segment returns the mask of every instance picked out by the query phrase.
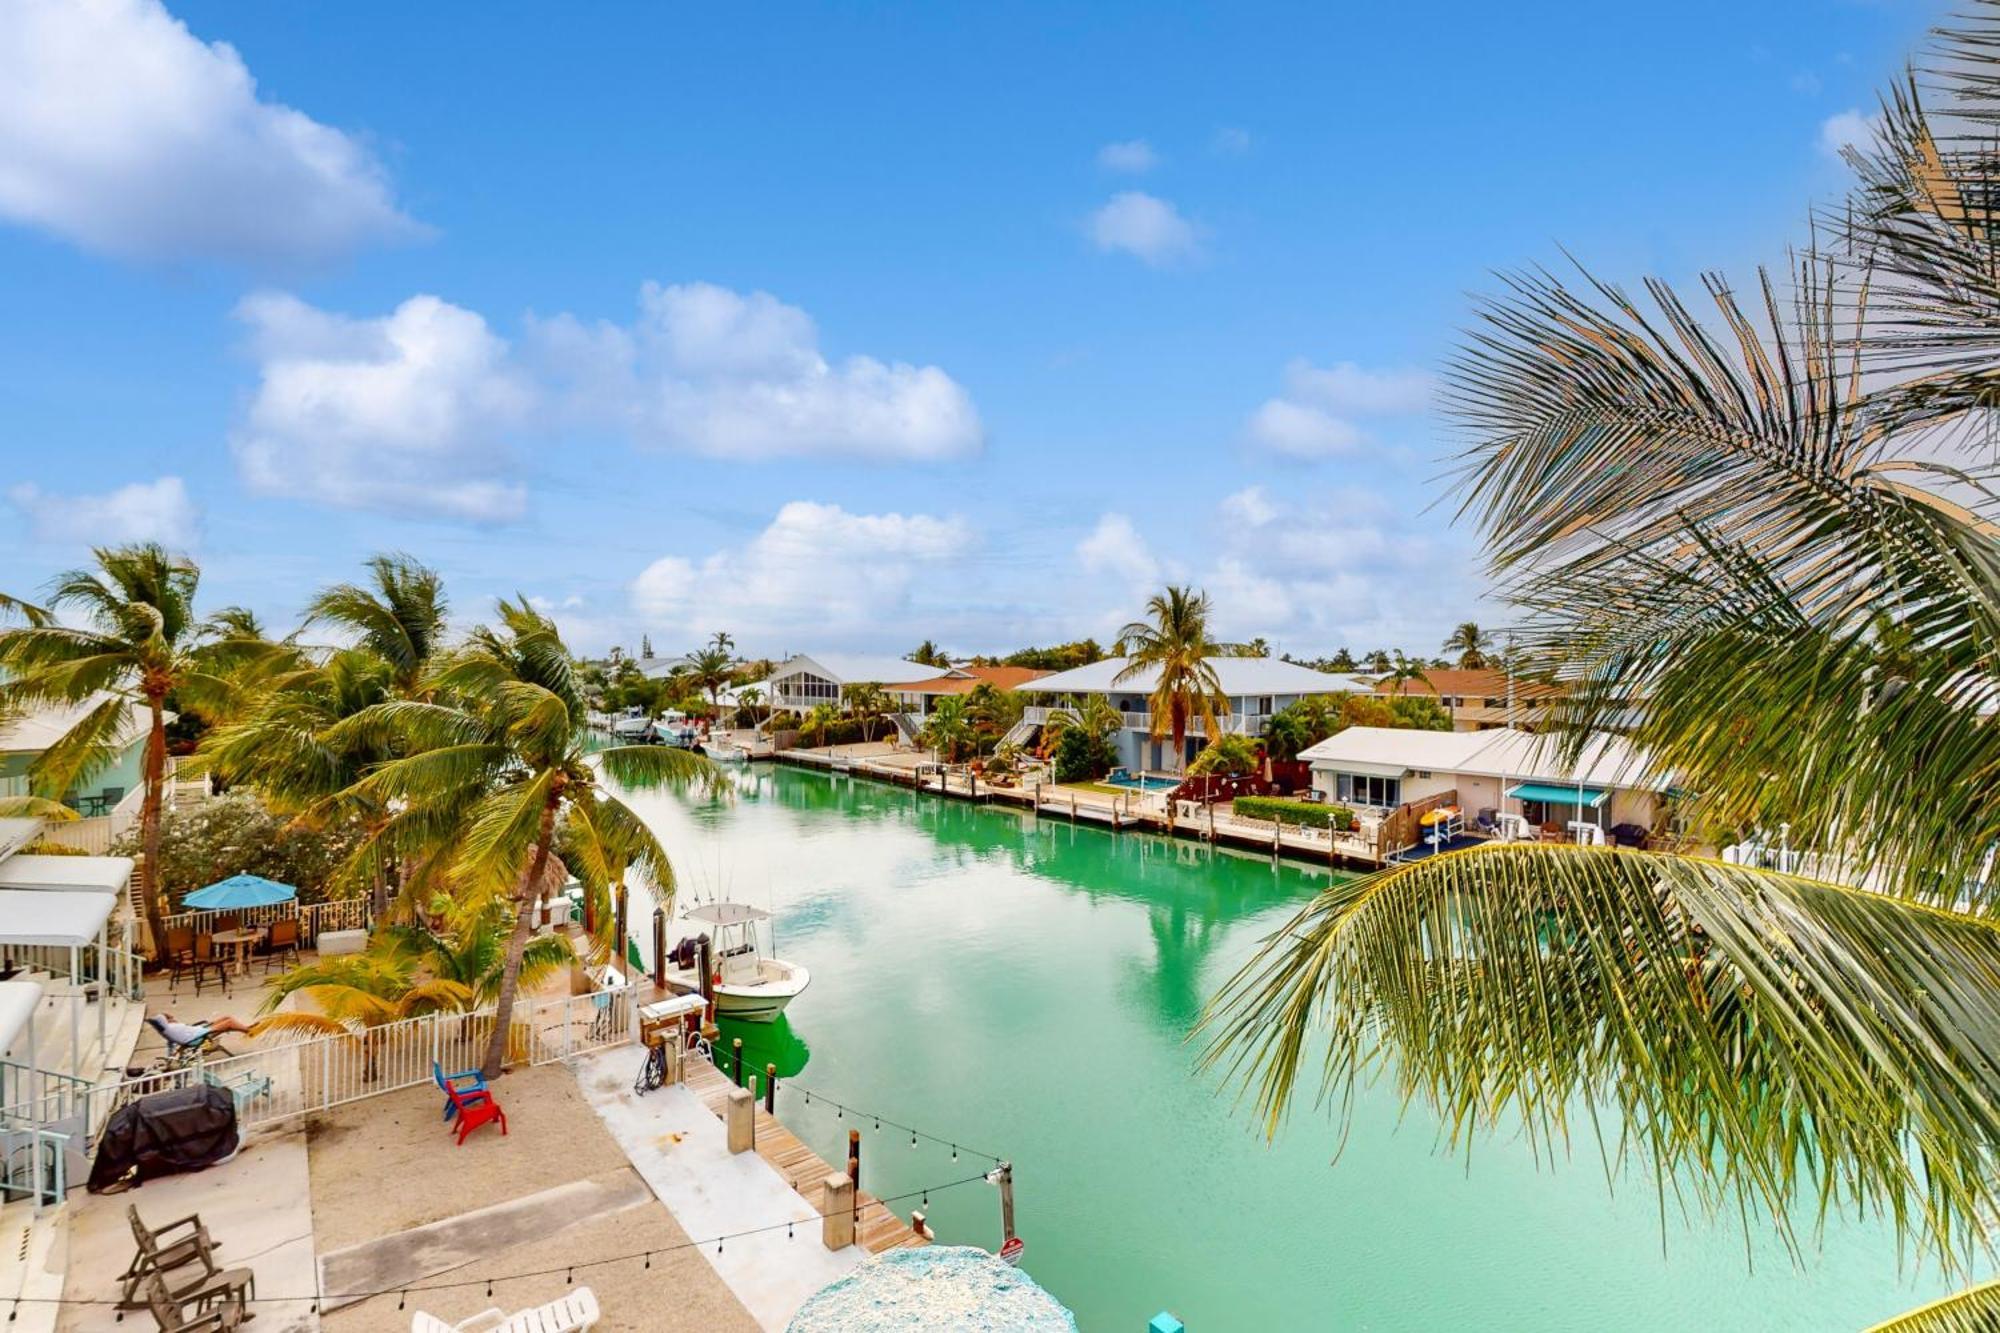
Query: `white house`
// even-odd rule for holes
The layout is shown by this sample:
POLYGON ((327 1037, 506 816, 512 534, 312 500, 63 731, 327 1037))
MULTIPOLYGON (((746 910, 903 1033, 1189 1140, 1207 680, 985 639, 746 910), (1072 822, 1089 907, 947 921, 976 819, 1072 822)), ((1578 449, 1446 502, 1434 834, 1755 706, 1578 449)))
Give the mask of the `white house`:
POLYGON ((1670 783, 1639 750, 1616 736, 1592 738, 1574 765, 1563 762, 1553 739, 1514 729, 1446 732, 1361 726, 1348 728, 1304 750, 1299 757, 1311 766, 1315 789, 1327 800, 1367 811, 1387 811, 1450 794, 1470 826, 1514 816, 1534 827, 1566 832, 1573 821, 1607 830, 1623 824, 1656 829, 1670 783))
POLYGON ((893 693, 894 687, 932 680, 946 673, 945 669, 888 656, 818 653, 794 656, 775 668, 764 686, 764 703, 772 708, 800 711, 822 704, 838 706, 845 687, 866 683, 876 684, 893 693))
MULTIPOLYGON (((1065 696, 1103 695, 1122 716, 1123 726, 1114 741, 1121 764, 1135 770, 1178 771, 1207 743, 1207 734, 1199 720, 1191 723, 1183 754, 1173 756, 1171 736, 1154 739, 1148 698, 1159 677, 1156 669, 1146 667, 1128 679, 1119 679, 1128 666, 1128 658, 1109 658, 1085 666, 1044 676, 1026 686, 1034 692, 1065 696)), ((1347 677, 1319 671, 1277 658, 1209 657, 1229 706, 1218 718, 1221 734, 1260 735, 1269 716, 1305 697, 1338 692, 1351 688, 1347 677)), ((1045 722, 1049 707, 1030 708, 1028 721, 1045 722)))

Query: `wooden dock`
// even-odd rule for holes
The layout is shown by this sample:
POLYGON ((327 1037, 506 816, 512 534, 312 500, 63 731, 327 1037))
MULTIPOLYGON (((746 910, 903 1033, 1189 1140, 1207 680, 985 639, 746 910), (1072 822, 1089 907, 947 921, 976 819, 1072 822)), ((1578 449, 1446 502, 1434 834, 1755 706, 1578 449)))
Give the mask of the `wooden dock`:
MULTIPOLYGON (((764 1109, 761 1100, 756 1104, 754 1137, 756 1153, 776 1168, 815 1211, 825 1212, 823 1181, 837 1172, 764 1109)), ((888 1206, 865 1191, 855 1191, 856 1240, 868 1253, 875 1254, 898 1248, 922 1246, 928 1243, 888 1206)), ((705 1058, 690 1054, 685 1065, 685 1082, 719 1118, 723 1118, 732 1082, 705 1058)))

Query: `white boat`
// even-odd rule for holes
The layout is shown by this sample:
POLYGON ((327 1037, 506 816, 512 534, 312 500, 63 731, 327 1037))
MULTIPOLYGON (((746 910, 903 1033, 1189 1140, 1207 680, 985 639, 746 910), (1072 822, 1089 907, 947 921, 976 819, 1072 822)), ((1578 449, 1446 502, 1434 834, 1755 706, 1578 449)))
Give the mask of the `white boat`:
POLYGON ((746 762, 750 759, 749 751, 745 748, 726 741, 716 740, 702 742, 702 748, 707 757, 718 762, 733 763, 746 762))
MULTIPOLYGON (((724 901, 688 908, 680 919, 707 932, 711 939, 711 967, 716 977, 713 990, 717 1015, 752 1022, 772 1022, 811 982, 808 968, 767 955, 759 939, 758 924, 770 921, 770 913, 746 904, 724 901)), ((693 967, 668 967, 666 977, 677 986, 700 990, 702 979, 693 967)))

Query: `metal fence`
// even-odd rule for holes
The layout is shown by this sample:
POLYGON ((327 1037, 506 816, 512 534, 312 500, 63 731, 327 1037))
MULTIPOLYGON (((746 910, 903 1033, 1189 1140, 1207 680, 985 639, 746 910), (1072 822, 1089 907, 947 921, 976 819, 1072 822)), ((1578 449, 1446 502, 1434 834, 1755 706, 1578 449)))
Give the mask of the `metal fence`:
POLYGON ((0 1128, 0 1202, 31 1198, 37 1214, 62 1203, 68 1189, 70 1136, 58 1131, 40 1128, 0 1128))
MULTIPOLYGON (((495 1011, 486 1007, 476 1011, 431 1013, 352 1033, 308 1037, 102 1085, 80 1085, 74 1081, 39 1085, 34 1095, 0 1107, 0 1126, 45 1127, 67 1121, 86 1126, 93 1137, 117 1107, 136 1097, 206 1083, 229 1089, 237 1103, 240 1128, 246 1129, 433 1082, 433 1062, 448 1073, 478 1066, 493 1031, 495 1011)), ((508 1063, 541 1065, 597 1049, 629 1043, 636 1039, 635 987, 629 985, 576 996, 516 1002, 509 1026, 508 1063)))
POLYGON ((264 926, 280 920, 298 920, 301 947, 312 948, 323 931, 367 928, 369 903, 366 899, 355 898, 304 904, 294 901, 244 909, 189 911, 172 914, 163 919, 167 930, 186 928, 202 933, 224 928, 220 923, 223 918, 233 918, 238 927, 264 926))

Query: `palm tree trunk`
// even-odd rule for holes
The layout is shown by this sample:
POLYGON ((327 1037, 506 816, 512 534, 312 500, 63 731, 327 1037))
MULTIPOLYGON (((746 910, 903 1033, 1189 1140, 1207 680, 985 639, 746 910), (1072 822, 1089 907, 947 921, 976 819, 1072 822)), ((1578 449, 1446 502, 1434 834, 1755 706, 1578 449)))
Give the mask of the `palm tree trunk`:
POLYGON ((165 948, 166 934, 159 893, 158 868, 160 857, 166 745, 164 732, 163 695, 149 688, 146 692, 149 714, 149 731, 144 754, 143 784, 144 790, 141 813, 143 855, 140 867, 140 889, 149 938, 149 955, 154 959, 161 958, 165 948))
POLYGON ((494 1028, 482 1061, 481 1072, 489 1080, 499 1077, 505 1064, 509 1028, 527 941, 532 932, 533 920, 531 909, 551 853, 558 796, 552 796, 542 813, 537 841, 528 872, 514 892, 516 921, 509 937, 496 1004, 494 1028))

